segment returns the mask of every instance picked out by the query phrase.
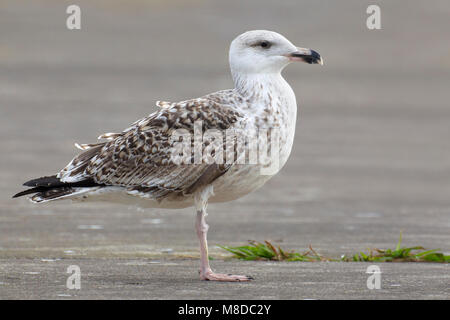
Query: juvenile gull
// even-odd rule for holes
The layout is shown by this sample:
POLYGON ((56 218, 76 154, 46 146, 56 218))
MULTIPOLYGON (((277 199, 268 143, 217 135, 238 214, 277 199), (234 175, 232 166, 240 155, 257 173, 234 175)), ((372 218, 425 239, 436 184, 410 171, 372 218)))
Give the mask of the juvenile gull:
MULTIPOLYGON (((83 152, 77 156, 63 169, 55 175, 31 180, 23 185, 33 188, 18 193, 13 197, 34 194, 30 199, 34 204, 63 199, 105 201, 134 204, 150 208, 181 208, 194 206, 197 212, 196 229, 200 244, 200 257, 201 261, 200 276, 201 280, 232 281, 249 281, 251 277, 241 275, 219 274, 212 271, 208 259, 207 235, 208 227, 205 221, 207 203, 230 201, 241 197, 257 189, 278 172, 287 160, 293 144, 297 106, 294 92, 281 75, 281 71, 292 61, 302 61, 311 64, 323 64, 320 55, 313 50, 296 47, 282 35, 271 31, 257 30, 241 34, 231 42, 229 54, 229 61, 235 88, 216 92, 199 98, 176 103, 157 102, 160 110, 136 122, 121 133, 109 133, 99 136, 104 141, 94 144, 76 144, 83 152), (198 123, 202 132, 214 130, 221 132, 232 130, 246 134, 255 130, 277 130, 277 139, 270 140, 268 148, 277 155, 275 171, 263 172, 275 159, 262 163, 239 162, 239 155, 226 162, 196 161, 194 153, 188 153, 190 162, 179 162, 173 155, 174 145, 182 140, 173 139, 174 133, 181 131, 194 135, 198 123)), ((214 139, 208 142, 201 140, 200 151, 205 151, 214 139)), ((261 143, 259 136, 256 142, 261 143)))

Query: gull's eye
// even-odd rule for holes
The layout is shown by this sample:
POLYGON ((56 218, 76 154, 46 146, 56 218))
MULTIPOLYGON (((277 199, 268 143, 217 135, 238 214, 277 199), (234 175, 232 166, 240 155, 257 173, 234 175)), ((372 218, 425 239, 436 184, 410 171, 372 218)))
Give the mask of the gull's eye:
POLYGON ((271 44, 270 42, 266 41, 262 41, 258 44, 263 48, 266 49, 270 48, 271 44))

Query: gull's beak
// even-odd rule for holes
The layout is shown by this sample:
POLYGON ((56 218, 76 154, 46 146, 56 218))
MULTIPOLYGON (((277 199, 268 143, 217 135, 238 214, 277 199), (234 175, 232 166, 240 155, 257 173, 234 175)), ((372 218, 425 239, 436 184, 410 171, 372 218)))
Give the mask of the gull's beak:
POLYGON ((286 56, 292 61, 302 61, 311 64, 318 64, 323 65, 323 60, 319 53, 311 49, 297 47, 297 51, 294 52, 286 56))

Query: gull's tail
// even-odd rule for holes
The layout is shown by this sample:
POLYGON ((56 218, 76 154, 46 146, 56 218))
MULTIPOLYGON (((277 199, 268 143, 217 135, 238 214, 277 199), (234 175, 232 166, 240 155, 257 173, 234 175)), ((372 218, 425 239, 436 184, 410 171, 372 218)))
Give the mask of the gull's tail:
POLYGON ((31 188, 18 193, 12 197, 15 198, 30 194, 34 194, 30 199, 33 203, 38 203, 78 196, 103 186, 103 185, 97 183, 92 179, 88 179, 76 182, 70 183, 61 182, 54 174, 53 176, 48 176, 35 179, 25 182, 23 185, 31 188))

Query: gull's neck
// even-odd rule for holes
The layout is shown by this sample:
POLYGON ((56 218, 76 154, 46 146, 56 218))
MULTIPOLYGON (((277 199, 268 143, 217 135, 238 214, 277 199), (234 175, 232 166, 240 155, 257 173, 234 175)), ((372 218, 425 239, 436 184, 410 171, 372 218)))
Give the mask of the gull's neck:
POLYGON ((281 72, 273 73, 258 73, 244 74, 231 71, 235 85, 235 91, 245 100, 244 108, 248 110, 251 115, 265 118, 267 114, 271 115, 273 122, 279 122, 289 128, 294 128, 296 120, 297 107, 295 95, 292 89, 282 76, 281 72))
POLYGON ((274 95, 283 95, 292 91, 292 90, 282 76, 280 72, 272 73, 254 73, 246 74, 232 71, 232 75, 235 86, 235 90, 245 99, 250 102, 263 102, 272 99, 274 95))

